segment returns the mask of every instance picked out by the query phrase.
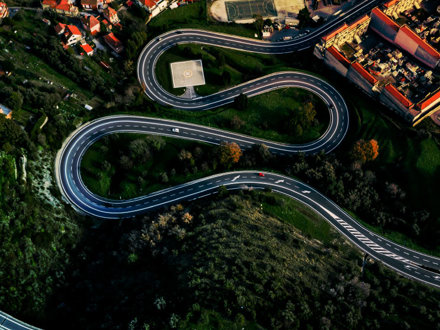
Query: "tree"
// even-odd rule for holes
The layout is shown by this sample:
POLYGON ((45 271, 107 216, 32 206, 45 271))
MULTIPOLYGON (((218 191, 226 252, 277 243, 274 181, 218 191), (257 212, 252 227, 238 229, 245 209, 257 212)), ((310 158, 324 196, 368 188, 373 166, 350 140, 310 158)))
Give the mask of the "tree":
POLYGON ((230 143, 226 142, 222 142, 219 148, 219 159, 220 163, 227 167, 228 167, 234 163, 237 163, 242 155, 242 153, 241 149, 238 145, 237 143, 233 142, 230 143))
POLYGON ((15 66, 14 63, 8 60, 5 60, 0 62, 0 67, 2 67, 4 71, 11 72, 13 72, 15 70, 15 66))
POLYGON ((162 172, 160 175, 161 181, 163 183, 167 183, 169 181, 168 176, 166 172, 162 172))
POLYGON ((165 147, 166 143, 164 139, 162 137, 154 135, 150 135, 152 136, 149 136, 145 139, 150 147, 155 151, 159 151, 163 149, 165 147))
POLYGON ((231 80, 231 76, 229 72, 230 71, 224 70, 222 74, 222 80, 225 85, 226 85, 230 84, 231 80))
POLYGON ((243 110, 247 108, 248 104, 248 98, 245 94, 241 93, 241 94, 237 96, 234 100, 234 106, 239 110, 243 110))
POLYGON ((23 103, 23 97, 21 93, 17 92, 12 92, 9 98, 9 99, 6 100, 6 105, 10 107, 14 110, 18 110, 22 108, 21 107, 23 103))
POLYGON ((264 26, 264 21, 262 16, 260 15, 255 15, 254 18, 255 18, 254 25, 259 35, 262 31, 264 26))
POLYGON ((379 146, 376 140, 372 139, 370 141, 366 141, 362 139, 356 142, 353 147, 351 152, 351 156, 354 161, 358 161, 362 163, 367 163, 365 162, 371 161, 377 158, 379 153, 378 154, 379 146))
POLYGON ((231 118, 230 123, 230 127, 234 129, 239 129, 246 123, 236 115, 235 115, 231 118))
POLYGON ((297 17, 300 22, 299 24, 299 28, 301 28, 305 27, 309 23, 311 19, 310 17, 310 13, 307 7, 304 7, 304 8, 300 10, 297 17))
POLYGON ((121 168, 125 170, 129 170, 133 167, 133 163, 131 159, 125 155, 121 156, 119 161, 121 168))
POLYGON ((269 161, 272 157, 272 155, 267 145, 263 144, 259 144, 257 145, 253 145, 252 149, 256 154, 260 161, 264 162, 265 163, 269 161))
POLYGON ((131 157, 141 161, 145 162, 151 157, 151 153, 150 148, 146 140, 144 139, 138 139, 131 141, 129 145, 129 149, 131 157))

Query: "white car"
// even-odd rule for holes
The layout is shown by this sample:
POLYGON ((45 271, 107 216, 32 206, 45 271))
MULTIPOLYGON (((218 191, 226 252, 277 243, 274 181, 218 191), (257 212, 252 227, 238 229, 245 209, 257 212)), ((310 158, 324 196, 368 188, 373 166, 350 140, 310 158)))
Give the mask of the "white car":
POLYGON ((179 128, 172 128, 172 132, 179 133, 180 132, 179 128))

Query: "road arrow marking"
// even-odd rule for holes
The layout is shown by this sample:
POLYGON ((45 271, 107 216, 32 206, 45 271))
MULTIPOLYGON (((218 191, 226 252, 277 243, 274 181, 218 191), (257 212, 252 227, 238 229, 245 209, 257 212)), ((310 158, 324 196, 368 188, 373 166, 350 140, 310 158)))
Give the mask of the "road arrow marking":
POLYGON ((282 179, 280 180, 275 181, 275 183, 281 183, 285 181, 282 179))
POLYGON ((239 175, 235 177, 231 180, 233 182, 239 178, 241 176, 239 175))

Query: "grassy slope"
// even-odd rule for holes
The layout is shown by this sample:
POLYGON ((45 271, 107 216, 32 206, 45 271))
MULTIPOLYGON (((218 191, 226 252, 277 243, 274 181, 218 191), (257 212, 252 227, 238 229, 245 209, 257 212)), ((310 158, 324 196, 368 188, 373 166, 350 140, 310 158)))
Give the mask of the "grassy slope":
MULTIPOLYGON (((376 139, 380 145, 379 156, 374 164, 383 174, 383 180, 399 184, 407 194, 413 207, 417 209, 426 209, 440 218, 440 203, 438 203, 438 196, 439 190, 438 186, 432 183, 440 181, 440 148, 432 138, 418 138, 405 127, 403 123, 385 118, 376 110, 371 107, 368 99, 362 97, 355 100, 351 100, 361 120, 358 124, 355 133, 356 139, 362 138, 367 139, 376 139)), ((419 126, 415 130, 423 128, 419 126)), ((420 125, 427 125, 427 122, 420 125)))
POLYGON ((300 230, 302 234, 310 238, 316 239, 324 243, 330 243, 331 240, 336 237, 334 228, 314 211, 303 204, 293 199, 283 195, 265 192, 264 194, 266 198, 270 198, 270 196, 274 196, 275 203, 270 203, 266 202, 262 204, 262 210, 269 215, 292 225, 296 228, 300 230))

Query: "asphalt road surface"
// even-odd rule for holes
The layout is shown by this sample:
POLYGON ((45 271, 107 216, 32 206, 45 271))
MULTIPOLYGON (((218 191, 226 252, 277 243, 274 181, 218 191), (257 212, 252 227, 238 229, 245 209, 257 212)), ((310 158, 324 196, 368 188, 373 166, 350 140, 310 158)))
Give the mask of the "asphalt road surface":
POLYGON ((39 328, 34 327, 19 320, 1 311, 0 312, 0 329, 21 330, 38 330, 39 328))

